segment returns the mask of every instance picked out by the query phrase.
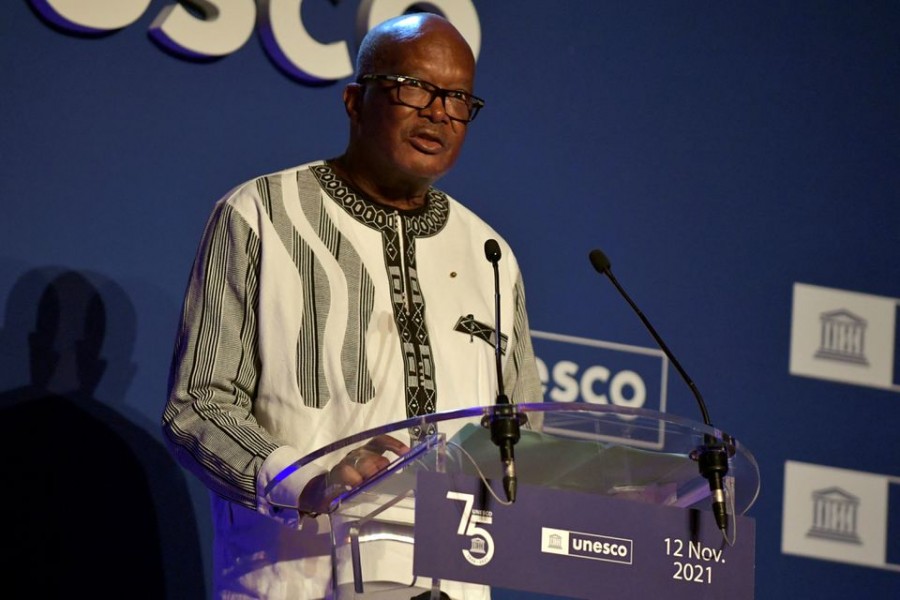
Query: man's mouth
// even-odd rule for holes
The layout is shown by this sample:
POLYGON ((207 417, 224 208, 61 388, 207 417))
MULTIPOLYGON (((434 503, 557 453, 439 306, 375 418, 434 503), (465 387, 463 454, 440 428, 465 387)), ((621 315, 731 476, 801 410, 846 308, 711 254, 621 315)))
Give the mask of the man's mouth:
POLYGON ((418 150, 427 154, 435 154, 441 151, 444 147, 444 141, 442 137, 434 133, 425 130, 414 132, 410 137, 411 144, 418 150))

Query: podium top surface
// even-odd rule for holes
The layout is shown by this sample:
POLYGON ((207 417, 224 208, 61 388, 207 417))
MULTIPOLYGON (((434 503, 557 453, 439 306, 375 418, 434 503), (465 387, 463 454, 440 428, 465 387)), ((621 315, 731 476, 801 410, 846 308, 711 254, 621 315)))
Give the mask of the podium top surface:
MULTIPOLYGON (((708 483, 700 474, 697 459, 706 448, 715 447, 729 457, 725 484, 729 488, 733 514, 745 514, 755 501, 759 491, 759 469, 753 454, 734 437, 716 428, 681 417, 650 410, 609 405, 536 403, 512 406, 520 423, 521 437, 514 446, 519 482, 564 489, 571 489, 651 503, 683 507, 704 506, 709 495, 708 483)), ((382 472, 360 486, 370 494, 381 488, 389 495, 399 479, 407 480, 419 470, 472 473, 492 479, 501 477, 498 449, 490 438, 489 423, 504 414, 498 406, 477 406, 411 418, 354 434, 312 452, 285 469, 278 480, 313 462, 327 470, 375 437, 388 434, 410 444, 410 454, 398 457, 382 472)), ((334 507, 358 494, 363 489, 354 489, 335 500, 334 507)))

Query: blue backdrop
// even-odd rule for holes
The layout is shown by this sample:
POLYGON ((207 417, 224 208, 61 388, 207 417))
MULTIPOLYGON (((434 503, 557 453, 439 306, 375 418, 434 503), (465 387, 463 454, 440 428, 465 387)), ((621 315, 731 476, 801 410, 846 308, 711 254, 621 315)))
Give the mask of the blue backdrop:
MULTIPOLYGON (((800 461, 900 478, 898 391, 790 375, 792 288, 798 282, 900 299, 900 2, 799 1, 787 3, 599 2, 595 0, 495 2, 475 0, 482 35, 476 92, 487 100, 456 169, 438 184, 492 223, 515 248, 525 276, 533 329, 652 348, 652 340, 629 308, 587 262, 590 249, 604 248, 618 277, 671 346, 703 392, 715 423, 747 444, 759 462, 763 491, 749 515, 757 520, 757 598, 856 598, 862 580, 870 598, 896 597, 900 591, 900 572, 781 553, 784 461, 800 461)), ((159 421, 177 319, 188 270, 212 203, 233 185, 257 175, 341 152, 347 137, 340 93, 344 82, 312 86, 290 78, 267 57, 258 35, 220 60, 184 60, 148 38, 150 24, 166 3, 156 0, 134 24, 108 35, 76 35, 54 26, 22 0, 6 4, 0 28, 3 217, 0 221, 0 298, 5 299, 0 342, 0 391, 42 386, 66 393, 75 387, 105 410, 93 416, 106 424, 114 420, 151 478, 162 555, 168 577, 200 596, 208 585, 210 535, 206 491, 161 452, 159 421)), ((322 40, 354 40, 357 2, 307 1, 302 8, 307 29, 322 40)), ((33 443, 64 455, 85 442, 79 435, 51 435, 46 412, 30 430, 33 443)), ((671 372, 667 411, 699 420, 692 394, 671 372)))

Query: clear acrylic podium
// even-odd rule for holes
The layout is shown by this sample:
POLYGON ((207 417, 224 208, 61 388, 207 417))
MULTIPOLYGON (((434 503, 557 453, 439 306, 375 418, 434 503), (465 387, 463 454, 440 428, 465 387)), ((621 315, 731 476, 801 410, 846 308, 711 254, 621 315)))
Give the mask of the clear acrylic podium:
MULTIPOLYGON (((618 507, 641 511, 653 507, 669 507, 663 518, 687 523, 681 514, 710 515, 710 485, 699 472, 698 454, 712 442, 727 452, 728 470, 724 480, 732 529, 753 504, 759 491, 759 470, 753 455, 734 438, 719 430, 683 418, 647 410, 603 405, 538 403, 515 406, 518 413, 526 417, 514 454, 519 487, 517 505, 541 492, 571 493, 596 505, 613 500, 629 504, 603 505, 602 512, 608 515, 618 507)), ((496 511, 504 509, 499 452, 486 426, 497 407, 470 408, 409 419, 347 437, 308 455, 289 468, 294 470, 314 461, 320 465, 334 465, 378 435, 387 434, 408 442, 410 430, 435 431, 362 485, 339 494, 328 507, 333 547, 332 596, 345 599, 487 598, 489 583, 469 579, 449 580, 420 574, 434 572, 416 550, 417 543, 439 550, 453 541, 416 538, 432 523, 433 513, 419 515, 419 528, 416 523, 416 506, 426 490, 416 487, 438 475, 452 482, 486 481, 478 495, 496 511)), ((703 557, 698 549, 690 575, 705 585, 685 588, 685 597, 718 598, 714 584, 723 580, 715 548, 703 548, 703 557)), ((459 533, 471 533, 472 552, 485 552, 485 543, 493 545, 488 526, 478 526, 479 522, 490 523, 492 511, 480 511, 455 501, 456 514, 467 509, 468 526, 459 520, 459 533)), ((666 586, 688 568, 666 555, 659 585, 666 586), (669 564, 678 564, 677 575, 669 564)), ((595 555, 599 561, 567 561, 596 569, 616 568, 611 561, 595 555)), ((637 560, 648 544, 634 537, 627 547, 637 560)), ((566 505, 550 500, 538 509, 549 516, 566 505)), ((633 570, 619 569, 602 578, 635 576, 633 570)), ((684 564, 695 541, 686 533, 684 564)), ((517 589, 540 592, 555 588, 534 589, 526 583, 517 589)), ((752 598, 752 570, 749 566, 750 594, 730 596, 752 598)), ((682 543, 677 536, 665 537, 665 544, 682 543)), ((519 546, 518 542, 505 545, 507 555, 519 546)), ((457 530, 456 515, 449 519, 448 527, 457 530)), ((522 569, 530 568, 523 556, 522 569)), ((623 580, 622 589, 633 588, 623 580)), ((654 547, 664 543, 653 538, 654 547)))

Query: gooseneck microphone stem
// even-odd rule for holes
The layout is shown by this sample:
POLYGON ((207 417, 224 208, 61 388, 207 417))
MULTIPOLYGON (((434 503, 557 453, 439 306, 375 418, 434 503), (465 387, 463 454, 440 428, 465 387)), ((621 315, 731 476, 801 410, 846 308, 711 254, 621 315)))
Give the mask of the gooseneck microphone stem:
POLYGON ((505 394, 504 385, 502 374, 502 349, 500 331, 501 333, 501 301, 498 262, 500 257, 500 251, 496 241, 492 239, 485 243, 485 250, 487 258, 491 261, 493 268, 494 285, 495 331, 494 339, 495 371, 497 373, 498 395, 498 401, 502 398, 507 404, 509 401, 505 394), (491 247, 492 252, 488 256, 488 242, 495 242, 491 247), (493 245, 497 246, 495 253, 493 252, 493 245), (496 259, 492 260, 491 256, 496 256, 496 259))
MULTIPOLYGON (((724 446, 714 435, 704 434, 704 446, 698 448, 697 459, 701 476, 708 480, 712 498, 712 508, 717 527, 724 532, 727 530, 728 517, 723 478, 728 470, 728 455, 724 446)), ((590 262, 599 273, 606 275, 636 313, 659 346, 691 390, 698 404, 705 425, 712 428, 712 425, 705 402, 697 387, 649 321, 620 284, 612 272, 610 260, 601 250, 595 249, 589 253, 590 262)))
POLYGON ((704 424, 708 426, 712 426, 705 402, 698 388, 689 376, 653 326, 636 304, 623 288, 611 270, 610 260, 599 250, 593 250, 590 254, 591 263, 598 272, 607 276, 619 292, 629 304, 644 324, 647 329, 673 365, 692 392, 698 403, 704 424))
POLYGON ((498 263, 502 253, 498 243, 495 239, 489 239, 485 242, 484 249, 486 258, 493 266, 495 297, 495 321, 494 344, 498 393, 494 410, 490 418, 483 421, 483 425, 490 427, 491 441, 500 448, 501 465, 503 469, 503 486, 508 502, 515 502, 517 490, 517 478, 515 466, 514 447, 520 437, 520 417, 505 393, 502 373, 501 314, 499 272, 498 263))

